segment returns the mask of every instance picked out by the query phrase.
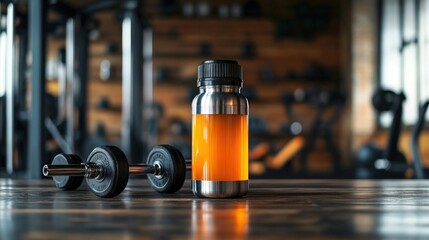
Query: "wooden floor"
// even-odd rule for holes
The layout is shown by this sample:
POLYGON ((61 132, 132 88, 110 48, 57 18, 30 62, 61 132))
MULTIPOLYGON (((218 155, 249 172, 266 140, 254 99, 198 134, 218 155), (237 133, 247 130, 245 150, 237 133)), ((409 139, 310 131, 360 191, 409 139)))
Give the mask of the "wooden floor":
POLYGON ((50 180, 18 180, 0 179, 0 239, 137 239, 287 239, 349 239, 353 238, 366 239, 382 238, 387 239, 409 239, 413 237, 429 240, 429 181, 378 181, 326 180, 259 180, 251 181, 251 189, 247 197, 239 199, 200 199, 193 196, 189 187, 191 182, 186 182, 184 188, 178 194, 162 195, 151 190, 145 180, 131 180, 126 190, 119 196, 113 199, 101 199, 84 190, 73 192, 63 192, 56 189, 50 180))

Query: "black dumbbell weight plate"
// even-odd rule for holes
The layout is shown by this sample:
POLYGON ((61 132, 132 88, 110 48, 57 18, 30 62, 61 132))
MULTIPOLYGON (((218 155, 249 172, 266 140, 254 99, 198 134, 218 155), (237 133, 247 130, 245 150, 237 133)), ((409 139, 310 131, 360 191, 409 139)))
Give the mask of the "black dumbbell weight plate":
POLYGON ((110 198, 115 196, 121 193, 125 188, 128 182, 129 170, 128 162, 125 155, 118 147, 114 146, 101 146, 95 148, 90 154, 87 160, 87 163, 94 163, 98 166, 101 166, 103 169, 103 173, 101 177, 97 178, 86 178, 86 181, 89 187, 94 194, 100 197, 106 198, 110 198))
POLYGON ((184 183, 186 176, 186 164, 183 156, 179 150, 172 146, 168 145, 160 145, 153 148, 149 154, 146 164, 151 166, 158 165, 161 167, 161 175, 148 174, 148 180, 150 181, 152 188, 158 192, 163 193, 172 193, 176 192, 181 189, 184 183))
MULTIPOLYGON (((80 187, 83 181, 84 177, 80 176, 55 176, 54 175, 53 180, 55 183, 56 187, 62 190, 75 190, 80 187)), ((59 154, 54 157, 54 158, 51 164, 54 165, 65 165, 78 164, 82 164, 82 160, 78 155, 70 154, 59 154)))

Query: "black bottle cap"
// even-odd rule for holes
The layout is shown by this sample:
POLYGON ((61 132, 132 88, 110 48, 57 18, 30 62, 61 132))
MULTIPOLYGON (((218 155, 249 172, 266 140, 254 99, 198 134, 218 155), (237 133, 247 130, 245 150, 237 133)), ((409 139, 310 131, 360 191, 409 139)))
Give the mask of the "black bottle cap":
POLYGON ((207 60, 201 63, 198 67, 198 80, 197 87, 203 86, 224 85, 229 85, 242 86, 242 68, 238 61, 230 60, 207 60))

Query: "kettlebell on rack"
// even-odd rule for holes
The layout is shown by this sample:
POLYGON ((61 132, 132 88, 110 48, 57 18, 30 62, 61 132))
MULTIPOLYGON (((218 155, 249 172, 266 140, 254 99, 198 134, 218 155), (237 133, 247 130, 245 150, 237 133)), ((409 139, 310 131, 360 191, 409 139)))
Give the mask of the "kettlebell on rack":
POLYGON ((373 94, 372 103, 377 112, 383 112, 390 111, 393 113, 393 117, 389 132, 389 135, 387 145, 384 149, 377 146, 372 142, 364 145, 358 150, 355 157, 356 165, 356 177, 359 178, 371 179, 388 178, 404 178, 408 167, 406 159, 403 153, 398 148, 398 143, 402 125, 402 119, 403 103, 406 99, 404 92, 396 93, 390 90, 379 89, 373 94))

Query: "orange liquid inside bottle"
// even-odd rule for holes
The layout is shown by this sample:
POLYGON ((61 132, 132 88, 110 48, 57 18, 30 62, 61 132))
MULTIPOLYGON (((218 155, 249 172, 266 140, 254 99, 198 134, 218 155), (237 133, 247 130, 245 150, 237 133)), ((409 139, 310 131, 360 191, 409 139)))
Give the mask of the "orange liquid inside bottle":
POLYGON ((194 114, 192 124, 192 180, 223 181, 237 181, 248 180, 248 116, 240 114, 194 114))

